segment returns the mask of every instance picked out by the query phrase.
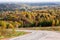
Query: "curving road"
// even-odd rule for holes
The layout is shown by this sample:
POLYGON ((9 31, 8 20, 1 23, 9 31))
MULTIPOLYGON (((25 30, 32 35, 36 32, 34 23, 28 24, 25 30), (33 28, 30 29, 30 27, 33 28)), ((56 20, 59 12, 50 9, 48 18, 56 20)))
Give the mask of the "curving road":
POLYGON ((9 39, 11 40, 60 40, 60 33, 58 32, 50 31, 46 31, 34 30, 16 30, 19 31, 31 32, 31 33, 21 36, 14 38, 9 39))

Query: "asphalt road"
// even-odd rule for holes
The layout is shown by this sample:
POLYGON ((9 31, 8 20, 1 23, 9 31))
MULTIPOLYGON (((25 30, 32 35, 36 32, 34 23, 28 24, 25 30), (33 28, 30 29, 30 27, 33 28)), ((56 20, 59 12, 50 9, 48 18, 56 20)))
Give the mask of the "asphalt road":
POLYGON ((21 36, 9 39, 12 40, 60 40, 60 32, 49 31, 45 31, 35 30, 16 30, 19 31, 31 32, 31 33, 21 36))

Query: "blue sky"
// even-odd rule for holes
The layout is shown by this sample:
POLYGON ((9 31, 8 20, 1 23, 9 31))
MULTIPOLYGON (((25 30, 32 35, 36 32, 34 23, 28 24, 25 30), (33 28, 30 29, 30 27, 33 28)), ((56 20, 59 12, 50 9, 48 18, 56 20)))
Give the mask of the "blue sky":
POLYGON ((60 2, 60 0, 0 0, 0 2, 60 2))

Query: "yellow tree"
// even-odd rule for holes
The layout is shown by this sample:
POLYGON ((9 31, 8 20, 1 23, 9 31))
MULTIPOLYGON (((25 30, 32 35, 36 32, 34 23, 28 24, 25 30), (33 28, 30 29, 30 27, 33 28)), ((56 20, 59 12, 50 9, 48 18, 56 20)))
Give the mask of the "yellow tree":
POLYGON ((6 26, 6 23, 3 21, 0 21, 1 31, 0 29, 1 32, 0 33, 3 34, 5 34, 3 33, 7 30, 5 30, 6 26))
POLYGON ((15 29, 14 26, 10 23, 9 22, 9 27, 12 28, 13 33, 15 33, 15 29))
POLYGON ((7 23, 6 21, 0 21, 0 25, 1 27, 0 31, 0 35, 4 35, 4 33, 6 33, 7 24, 8 24, 8 28, 12 28, 13 32, 16 32, 14 31, 14 27, 11 23, 7 23))
POLYGON ((56 23, 56 25, 59 25, 59 20, 57 18, 56 23))
POLYGON ((52 26, 55 26, 55 20, 52 20, 52 26))

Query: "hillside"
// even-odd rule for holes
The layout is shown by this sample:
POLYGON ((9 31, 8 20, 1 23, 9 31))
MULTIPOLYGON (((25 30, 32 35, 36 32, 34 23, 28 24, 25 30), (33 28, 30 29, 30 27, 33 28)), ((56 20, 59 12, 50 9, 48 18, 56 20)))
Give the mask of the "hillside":
POLYGON ((33 7, 37 8, 35 7, 37 6, 41 7, 42 6, 52 6, 50 7, 55 6, 60 6, 59 2, 52 2, 54 3, 50 2, 51 3, 46 2, 48 3, 0 3, 0 11, 3 11, 1 10, 5 11, 10 10, 11 11, 12 9, 12 11, 16 9, 19 9, 20 11, 21 8, 26 9, 26 8, 31 9, 33 7))

